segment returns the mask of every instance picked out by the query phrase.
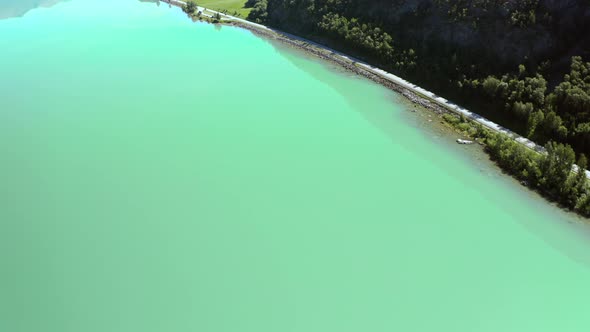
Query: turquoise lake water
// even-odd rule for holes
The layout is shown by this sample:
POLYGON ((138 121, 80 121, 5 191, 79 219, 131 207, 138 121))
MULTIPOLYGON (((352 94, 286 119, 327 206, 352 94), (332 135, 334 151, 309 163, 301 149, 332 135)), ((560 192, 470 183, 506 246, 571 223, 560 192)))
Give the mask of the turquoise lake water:
POLYGON ((580 219, 549 204, 504 175, 474 146, 460 146, 425 113, 408 111, 411 107, 397 94, 303 54, 253 35, 246 30, 190 22, 177 8, 130 0, 29 1, 32 5, 16 8, 14 2, 0 0, 3 16, 0 27, 0 332, 108 332, 237 331, 241 332, 448 331, 457 332, 590 331, 590 230, 580 219))

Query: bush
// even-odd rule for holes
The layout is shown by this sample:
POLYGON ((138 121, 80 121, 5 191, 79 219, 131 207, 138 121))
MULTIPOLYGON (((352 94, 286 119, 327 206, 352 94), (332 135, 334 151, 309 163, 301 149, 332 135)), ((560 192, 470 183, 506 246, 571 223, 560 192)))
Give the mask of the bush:
POLYGON ((454 115, 450 114, 443 114, 443 120, 448 123, 454 125, 455 125, 461 122, 460 118, 454 115))
POLYGON ((184 6, 183 4, 182 10, 186 13, 190 15, 194 14, 198 7, 195 1, 191 0, 189 0, 184 6))

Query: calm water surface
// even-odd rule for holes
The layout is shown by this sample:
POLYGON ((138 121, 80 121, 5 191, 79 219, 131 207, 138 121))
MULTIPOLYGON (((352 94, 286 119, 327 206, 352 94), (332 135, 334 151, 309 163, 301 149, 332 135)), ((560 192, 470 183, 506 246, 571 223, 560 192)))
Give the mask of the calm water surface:
MULTIPOLYGON (((397 94, 236 28, 191 23, 178 9, 132 0, 73 0, 35 9, 0 22, 0 331, 31 332, 318 331, 479 331, 590 331, 590 234, 580 220, 550 205, 500 173, 475 147, 459 146, 427 121, 427 116, 412 112, 397 94)), ((6 13, 10 1, 0 0, 6 13)))

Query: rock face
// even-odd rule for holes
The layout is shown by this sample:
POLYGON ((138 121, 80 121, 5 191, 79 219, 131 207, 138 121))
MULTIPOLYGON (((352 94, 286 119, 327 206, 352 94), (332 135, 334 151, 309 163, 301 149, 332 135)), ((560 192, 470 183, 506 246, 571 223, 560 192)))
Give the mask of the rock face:
POLYGON ((590 1, 586 0, 268 0, 268 11, 270 24, 287 28, 292 31, 313 32, 315 22, 309 16, 315 16, 316 22, 324 13, 333 12, 349 18, 357 18, 364 22, 375 24, 389 33, 393 38, 397 47, 417 50, 419 54, 432 53, 434 48, 440 53, 445 55, 475 53, 495 65, 514 70, 517 65, 523 63, 532 63, 537 64, 548 59, 558 65, 562 62, 567 66, 572 55, 580 55, 585 58, 590 58, 590 1))
MULTIPOLYGON (((589 56, 590 47, 590 2, 583 0, 540 0, 536 6, 531 6, 531 9, 525 8, 518 15, 518 1, 508 1, 504 7, 485 10, 474 8, 469 9, 465 18, 453 20, 448 14, 450 6, 439 6, 428 11, 429 14, 417 19, 418 24, 403 32, 413 39, 433 43, 441 43, 450 47, 479 49, 491 57, 512 66, 523 63, 525 59, 540 59, 567 57, 567 63, 573 54, 589 56), (515 23, 513 18, 522 15, 522 23, 515 23)), ((432 1, 422 0, 419 4, 432 7, 432 1)), ((401 16, 409 14, 400 12, 401 16)))

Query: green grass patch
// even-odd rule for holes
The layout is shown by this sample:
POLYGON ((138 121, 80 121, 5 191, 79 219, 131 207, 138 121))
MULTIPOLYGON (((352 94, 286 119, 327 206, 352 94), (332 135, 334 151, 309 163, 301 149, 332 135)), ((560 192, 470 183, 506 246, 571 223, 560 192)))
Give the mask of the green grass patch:
POLYGON ((444 121, 452 125, 456 125, 460 123, 461 121, 459 117, 455 115, 446 113, 442 115, 444 116, 443 117, 444 121))
POLYGON ((245 19, 251 11, 251 8, 246 8, 244 7, 247 1, 248 0, 197 0, 197 5, 213 10, 224 12, 227 10, 227 14, 230 15, 245 19))

